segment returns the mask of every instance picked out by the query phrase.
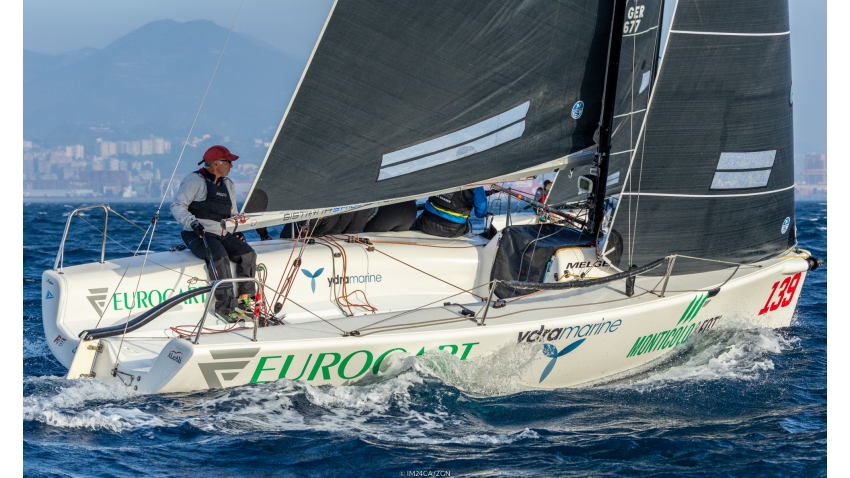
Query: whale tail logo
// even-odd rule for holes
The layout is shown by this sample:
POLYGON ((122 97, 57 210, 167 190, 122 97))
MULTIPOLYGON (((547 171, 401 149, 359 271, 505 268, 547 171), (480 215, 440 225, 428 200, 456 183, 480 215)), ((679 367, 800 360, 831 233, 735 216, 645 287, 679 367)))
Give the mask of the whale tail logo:
POLYGON ((316 285, 316 278, 320 276, 324 270, 324 268, 320 268, 312 273, 305 269, 301 269, 303 274, 311 279, 311 288, 313 293, 315 293, 316 285))
POLYGON ((554 367, 558 358, 571 352, 584 342, 586 339, 582 338, 571 343, 559 352, 555 346, 551 344, 544 344, 543 352, 545 356, 551 357, 551 361, 546 366, 541 376, 539 383, 541 383, 547 377, 554 367))

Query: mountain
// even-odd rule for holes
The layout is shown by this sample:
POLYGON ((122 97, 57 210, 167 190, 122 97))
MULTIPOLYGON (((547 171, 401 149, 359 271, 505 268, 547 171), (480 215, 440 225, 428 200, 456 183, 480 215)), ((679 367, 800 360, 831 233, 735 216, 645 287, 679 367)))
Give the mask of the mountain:
MULTIPOLYGON (((150 23, 120 38, 101 50, 89 48, 61 55, 46 55, 24 50, 24 138, 45 146, 81 143, 93 146, 96 137, 113 141, 147 137, 152 134, 170 139, 178 148, 188 133, 228 34, 228 30, 210 21, 200 20, 181 23, 169 19, 150 23)), ((194 130, 193 136, 227 137, 239 142, 250 142, 254 137, 270 141, 278 125, 306 62, 306 58, 296 58, 250 36, 234 32, 231 36, 194 130)))

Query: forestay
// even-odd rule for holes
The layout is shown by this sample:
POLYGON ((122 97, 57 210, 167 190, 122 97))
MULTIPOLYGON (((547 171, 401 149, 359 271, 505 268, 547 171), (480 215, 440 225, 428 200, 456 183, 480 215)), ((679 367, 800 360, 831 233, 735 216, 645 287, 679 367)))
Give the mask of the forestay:
POLYGON ((596 0, 534 0, 495 2, 354 0, 335 3, 243 209, 261 222, 263 216, 273 215, 283 222, 338 213, 383 201, 420 196, 510 174, 556 160, 592 145, 600 114, 611 17, 611 2, 596 0))
MULTIPOLYGON (((711 0, 679 0, 649 108, 613 225, 624 238, 624 258, 639 266, 671 253, 737 263, 753 262, 783 252, 796 243, 794 222, 793 147, 789 18, 787 0, 711 0)), ((677 259, 674 273, 696 272, 730 265, 714 262, 677 259)))
MULTIPOLYGON (((623 33, 611 139, 611 156, 606 190, 608 196, 619 193, 622 188, 633 151, 637 141, 655 79, 661 26, 663 0, 628 0, 626 4, 625 18, 622 27, 623 33)), ((548 204, 558 205, 587 200, 587 195, 578 191, 578 177, 590 174, 592 155, 587 155, 587 160, 565 168, 559 172, 547 201, 548 204)))

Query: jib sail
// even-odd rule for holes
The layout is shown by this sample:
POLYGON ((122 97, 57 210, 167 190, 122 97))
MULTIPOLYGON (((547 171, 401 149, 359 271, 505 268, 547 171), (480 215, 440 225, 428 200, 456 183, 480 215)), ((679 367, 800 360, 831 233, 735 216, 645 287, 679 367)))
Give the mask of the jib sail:
MULTIPOLYGON (((740 263, 753 262, 781 252, 796 243, 794 220, 792 107, 789 17, 787 0, 680 0, 676 7, 666 48, 648 109, 644 129, 638 143, 612 226, 623 236, 623 258, 638 266, 672 253, 720 261, 740 263)), ((674 273, 685 273, 730 266, 722 263, 681 258, 676 263, 674 273)))
POLYGON ((351 0, 335 4, 245 204, 245 213, 276 213, 282 223, 306 217, 323 207, 323 216, 380 201, 416 196, 510 174, 563 157, 592 145, 600 114, 612 9, 611 2, 600 0, 520 0, 500 2, 351 0))

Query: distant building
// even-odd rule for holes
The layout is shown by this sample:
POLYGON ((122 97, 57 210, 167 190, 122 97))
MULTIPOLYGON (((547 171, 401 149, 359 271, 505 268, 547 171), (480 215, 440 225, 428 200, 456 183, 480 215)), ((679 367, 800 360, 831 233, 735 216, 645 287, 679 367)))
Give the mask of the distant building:
POLYGON ((97 149, 100 157, 108 157, 117 155, 118 153, 117 143, 114 142, 104 141, 98 137, 97 142, 97 149))
POLYGON ((151 140, 142 140, 141 143, 141 154, 144 155, 149 155, 153 154, 153 141, 151 140))
POLYGON ((805 183, 809 185, 818 185, 827 183, 827 168, 826 155, 809 154, 805 156, 804 163, 803 178, 805 183))
POLYGON ((827 193, 827 159, 825 154, 819 154, 814 153, 805 155, 802 159, 802 170, 796 175, 797 181, 795 189, 795 197, 799 200, 808 200, 825 201, 827 193))
POLYGON ((165 154, 165 140, 162 138, 152 137, 152 150, 153 154, 165 154))
POLYGON ((78 144, 74 146, 73 157, 76 159, 83 159, 85 150, 84 151, 84 146, 80 144, 78 144))

